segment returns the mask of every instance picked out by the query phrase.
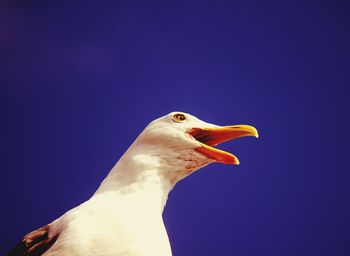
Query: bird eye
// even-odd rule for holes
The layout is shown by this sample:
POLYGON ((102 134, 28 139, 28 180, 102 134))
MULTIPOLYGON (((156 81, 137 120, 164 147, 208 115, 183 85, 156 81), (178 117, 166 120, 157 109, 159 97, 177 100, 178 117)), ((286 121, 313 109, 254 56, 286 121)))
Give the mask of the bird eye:
POLYGON ((182 122, 186 120, 186 116, 184 114, 178 113, 174 115, 173 115, 172 119, 174 120, 172 121, 178 122, 182 122))

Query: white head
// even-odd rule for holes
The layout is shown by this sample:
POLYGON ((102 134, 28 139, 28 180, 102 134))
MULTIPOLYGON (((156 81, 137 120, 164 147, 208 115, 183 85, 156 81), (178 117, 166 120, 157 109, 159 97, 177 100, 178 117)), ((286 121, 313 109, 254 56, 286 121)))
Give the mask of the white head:
POLYGON ((194 171, 212 162, 219 162, 227 164, 239 164, 237 157, 227 152, 212 147, 224 142, 233 139, 245 136, 253 136, 258 137, 257 131, 254 127, 246 125, 220 126, 205 122, 189 114, 181 112, 172 112, 167 115, 155 120, 148 125, 129 149, 126 155, 132 154, 134 160, 138 161, 138 164, 142 166, 144 170, 151 169, 157 169, 158 174, 169 180, 174 184, 194 171))

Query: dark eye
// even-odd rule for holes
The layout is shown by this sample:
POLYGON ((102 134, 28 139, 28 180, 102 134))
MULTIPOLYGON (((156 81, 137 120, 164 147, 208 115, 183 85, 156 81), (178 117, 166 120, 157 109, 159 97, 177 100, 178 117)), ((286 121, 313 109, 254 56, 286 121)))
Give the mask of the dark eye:
POLYGON ((186 120, 186 116, 184 114, 178 113, 174 115, 173 115, 172 119, 176 122, 182 122, 186 120))

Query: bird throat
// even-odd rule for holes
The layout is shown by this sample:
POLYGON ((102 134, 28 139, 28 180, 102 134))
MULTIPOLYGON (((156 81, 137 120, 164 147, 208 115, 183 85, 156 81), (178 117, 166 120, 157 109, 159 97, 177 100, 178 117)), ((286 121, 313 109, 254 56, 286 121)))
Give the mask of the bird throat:
POLYGON ((135 156, 130 159, 121 158, 103 181, 93 196, 96 196, 108 193, 114 194, 118 197, 124 197, 128 198, 129 202, 144 203, 145 207, 149 207, 149 205, 153 205, 162 212, 166 204, 169 192, 170 192, 175 184, 173 181, 169 180, 167 176, 164 175, 164 170, 161 169, 159 165, 143 156, 135 156))

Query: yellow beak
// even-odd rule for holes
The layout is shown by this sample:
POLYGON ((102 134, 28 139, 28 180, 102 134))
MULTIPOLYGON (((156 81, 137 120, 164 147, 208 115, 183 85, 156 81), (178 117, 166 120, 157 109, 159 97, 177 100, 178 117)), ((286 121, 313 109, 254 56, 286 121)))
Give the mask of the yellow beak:
POLYGON ((196 149, 196 150, 214 161, 223 163, 228 164, 234 164, 238 165, 239 161, 237 157, 230 153, 217 149, 213 147, 221 143, 234 139, 247 136, 253 136, 258 138, 258 133, 256 129, 252 126, 246 125, 233 125, 231 126, 226 126, 214 128, 192 128, 188 133, 195 139, 200 142, 201 146, 196 149))

